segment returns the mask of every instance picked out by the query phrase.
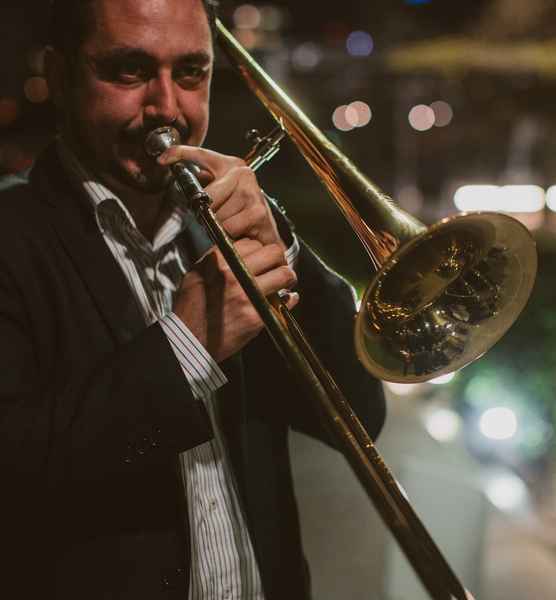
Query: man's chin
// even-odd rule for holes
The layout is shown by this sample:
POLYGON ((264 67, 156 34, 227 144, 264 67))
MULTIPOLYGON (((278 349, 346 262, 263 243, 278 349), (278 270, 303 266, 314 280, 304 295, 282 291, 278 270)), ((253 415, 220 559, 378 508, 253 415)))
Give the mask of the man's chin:
POLYGON ((113 172, 112 176, 117 179, 122 183, 139 191, 146 193, 159 193, 165 191, 168 187, 172 178, 171 173, 168 169, 155 165, 147 167, 136 165, 125 165, 113 172))

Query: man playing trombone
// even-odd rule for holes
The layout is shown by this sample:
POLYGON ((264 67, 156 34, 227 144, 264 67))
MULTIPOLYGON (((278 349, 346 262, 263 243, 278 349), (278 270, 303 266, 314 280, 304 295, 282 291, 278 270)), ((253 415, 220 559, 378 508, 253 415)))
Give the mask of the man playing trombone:
POLYGON ((282 214, 267 203, 251 170, 241 160, 202 148, 209 121, 209 96, 213 65, 212 7, 200 0, 53 0, 50 45, 46 59, 48 84, 59 115, 59 136, 39 158, 32 170, 1 194, 4 213, 0 228, 0 350, 5 373, 0 382, 3 503, 4 586, 12 598, 124 598, 258 599, 310 598, 309 581, 302 552, 287 450, 287 430, 292 426, 316 435, 324 435, 306 399, 274 349, 257 314, 223 258, 180 198, 170 176, 169 166, 178 161, 195 162, 216 214, 265 296, 281 292, 286 305, 295 310, 326 366, 330 369, 374 437, 385 419, 381 386, 357 363, 352 348, 353 296, 348 286, 327 268, 294 235, 282 214), (144 152, 145 136, 155 128, 171 125, 181 133, 183 144, 169 149, 155 161, 144 152))

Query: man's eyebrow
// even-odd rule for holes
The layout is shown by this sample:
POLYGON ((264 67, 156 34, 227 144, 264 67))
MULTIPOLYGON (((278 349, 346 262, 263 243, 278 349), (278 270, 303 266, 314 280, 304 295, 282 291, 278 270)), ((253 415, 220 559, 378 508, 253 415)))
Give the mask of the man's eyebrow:
MULTIPOLYGON (((93 54, 92 58, 97 62, 116 61, 126 59, 137 59, 155 63, 157 62, 157 58, 140 47, 124 46, 118 46, 93 54)), ((187 63, 203 65, 208 65, 211 61, 211 56, 205 51, 193 51, 179 55, 174 59, 173 63, 187 63)))

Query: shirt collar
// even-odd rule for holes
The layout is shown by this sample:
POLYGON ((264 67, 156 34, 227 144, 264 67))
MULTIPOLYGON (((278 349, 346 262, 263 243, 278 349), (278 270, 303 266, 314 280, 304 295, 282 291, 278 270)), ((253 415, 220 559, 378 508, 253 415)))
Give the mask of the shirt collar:
MULTIPOLYGON (((121 199, 90 173, 60 135, 57 139, 57 148, 62 164, 72 179, 84 192, 94 209, 98 225, 102 233, 105 234, 107 227, 119 222, 125 222, 138 232, 137 226, 133 217, 121 199), (103 211, 117 213, 119 218, 106 220, 101 218, 103 211)), ((168 218, 156 234, 152 244, 153 250, 157 250, 171 242, 182 232, 194 224, 195 219, 191 210, 183 206, 181 196, 175 185, 171 185, 167 195, 167 201, 171 203, 172 210, 168 218)))

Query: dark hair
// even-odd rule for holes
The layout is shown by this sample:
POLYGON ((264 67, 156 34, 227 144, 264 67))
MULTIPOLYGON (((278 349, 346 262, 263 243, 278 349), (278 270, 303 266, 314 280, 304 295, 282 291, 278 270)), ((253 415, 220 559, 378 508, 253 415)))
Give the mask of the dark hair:
MULTIPOLYGON (((91 22, 91 5, 94 0, 51 0, 47 43, 66 56, 70 57, 75 55, 88 32, 91 22)), ((215 34, 215 23, 218 0, 202 0, 213 35, 215 34)))

